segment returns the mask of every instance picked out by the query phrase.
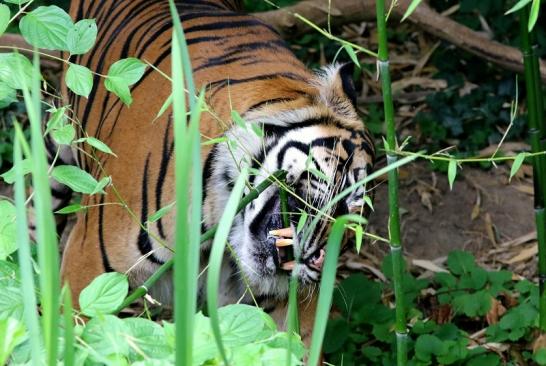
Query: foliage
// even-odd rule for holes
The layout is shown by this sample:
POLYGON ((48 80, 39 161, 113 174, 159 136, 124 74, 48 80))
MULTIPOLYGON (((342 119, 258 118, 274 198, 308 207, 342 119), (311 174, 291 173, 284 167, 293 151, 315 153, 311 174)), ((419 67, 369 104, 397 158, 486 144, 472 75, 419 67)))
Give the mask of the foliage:
MULTIPOLYGON (((417 278, 407 271, 404 275, 405 301, 410 318, 409 365, 501 365, 501 360, 497 353, 482 346, 477 340, 471 339, 470 335, 485 327, 486 342, 495 342, 528 344, 535 338, 538 322, 538 286, 527 280, 514 280, 511 272, 503 270, 489 271, 477 265, 472 254, 462 251, 454 251, 448 255, 446 272, 438 272, 430 279, 417 278), (493 316, 501 308, 507 308, 506 312, 497 319, 493 316)), ((342 281, 334 295, 334 305, 340 315, 329 321, 324 348, 330 362, 334 364, 358 365, 371 364, 394 365, 395 336, 391 331, 395 321, 392 305, 392 284, 373 281, 360 274, 355 274, 342 281)), ((382 264, 383 273, 391 280, 391 256, 387 256, 382 264)), ((529 362, 534 356, 529 346, 523 349, 522 357, 529 362)))

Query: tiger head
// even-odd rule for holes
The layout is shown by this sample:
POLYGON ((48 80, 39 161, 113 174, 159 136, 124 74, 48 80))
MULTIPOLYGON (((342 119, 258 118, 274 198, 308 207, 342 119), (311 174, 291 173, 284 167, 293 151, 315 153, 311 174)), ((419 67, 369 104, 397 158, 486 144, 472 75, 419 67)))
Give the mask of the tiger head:
POLYGON ((281 297, 286 295, 291 272, 296 274, 301 285, 311 285, 319 280, 327 239, 333 218, 348 213, 362 213, 366 189, 363 185, 331 207, 327 204, 337 194, 370 174, 374 157, 374 146, 355 108, 356 96, 351 79, 351 67, 347 65, 324 67, 310 80, 303 101, 281 101, 263 104, 242 114, 247 125, 254 124, 254 128, 235 125, 226 134, 228 142, 216 145, 211 152, 205 166, 205 175, 208 174, 204 214, 205 223, 210 226, 218 221, 241 166, 246 165, 251 169, 250 186, 256 186, 274 172, 282 169, 287 172, 285 183, 287 188, 291 238, 282 238, 274 231, 285 227, 283 223, 279 185, 272 185, 235 217, 228 244, 233 248, 233 263, 254 292, 260 295, 281 297), (320 214, 317 226, 313 224, 313 219, 320 214), (257 132, 255 126, 262 128, 262 133, 257 132), (308 218, 304 222, 301 218, 302 214, 308 218), (289 258, 292 251, 292 247, 294 259, 289 258))

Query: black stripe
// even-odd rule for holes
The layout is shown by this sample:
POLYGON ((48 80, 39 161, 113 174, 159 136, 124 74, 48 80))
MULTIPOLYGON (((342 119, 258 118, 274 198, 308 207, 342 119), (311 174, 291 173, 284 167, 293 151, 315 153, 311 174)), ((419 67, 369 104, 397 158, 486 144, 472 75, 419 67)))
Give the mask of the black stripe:
POLYGON ((102 262, 105 272, 112 272, 115 270, 111 266, 108 257, 104 240, 103 226, 104 208, 105 208, 104 203, 104 195, 101 195, 100 202, 101 205, 98 207, 99 211, 99 221, 98 226, 99 246, 101 254, 102 262))
MULTIPOLYGON (((154 253, 149 253, 153 250, 151 240, 148 233, 143 229, 145 228, 141 227, 140 228, 137 240, 138 247, 142 255, 147 257, 146 258, 150 261, 157 264, 163 264, 164 262, 155 257, 154 253)), ((141 200, 141 223, 147 222, 148 212, 148 170, 149 168, 150 152, 147 157, 145 162, 143 178, 142 177, 141 195, 142 199, 141 200)))
POLYGON ((268 214, 273 210, 276 203, 277 199, 276 195, 270 195, 272 196, 268 199, 259 212, 253 219, 249 227, 250 232, 257 237, 262 229, 263 231, 263 221, 268 214))
POLYGON ((269 30, 275 34, 278 34, 276 30, 270 26, 264 23, 257 19, 244 19, 246 20, 234 21, 223 21, 206 24, 202 24, 191 26, 185 29, 185 34, 189 34, 194 32, 207 31, 214 31, 239 28, 260 27, 265 28, 269 30))
MULTIPOLYGON (((172 119, 169 115, 163 141, 162 153, 159 172, 156 183, 155 192, 156 210, 159 210, 161 207, 161 201, 163 189, 163 186, 165 182, 167 173, 167 169, 171 158, 174 145, 174 141, 169 142, 169 132, 171 129, 172 119)), ((158 233, 162 239, 167 239, 163 228, 162 219, 157 220, 158 233)))

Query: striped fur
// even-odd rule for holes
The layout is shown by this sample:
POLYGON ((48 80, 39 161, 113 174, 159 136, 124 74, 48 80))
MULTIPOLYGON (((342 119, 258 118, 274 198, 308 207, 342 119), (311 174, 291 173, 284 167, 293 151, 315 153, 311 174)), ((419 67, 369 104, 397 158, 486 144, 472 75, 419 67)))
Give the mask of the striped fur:
MULTIPOLYGON (((316 74, 307 70, 271 27, 252 17, 235 11, 239 6, 238 1, 206 0, 176 1, 187 38, 196 84, 207 88, 206 100, 211 110, 204 114, 201 123, 201 132, 204 139, 225 135, 241 144, 236 150, 226 143, 203 149, 204 173, 204 227, 209 228, 218 221, 240 164, 247 164, 259 172, 250 180, 256 185, 270 173, 280 168, 288 170, 288 181, 296 192, 311 204, 320 207, 337 192, 369 174, 374 154, 373 145, 351 102, 350 85, 343 66, 331 66, 316 74), (265 136, 263 140, 249 130, 231 126, 229 113, 236 109, 248 122, 263 125, 265 136), (312 166, 332 178, 327 183, 309 173, 308 151, 313 153, 312 166)), ((94 207, 79 215, 64 253, 62 271, 76 295, 97 275, 106 271, 128 272, 132 286, 138 285, 171 256, 172 248, 162 247, 152 238, 157 237, 170 244, 174 233, 174 214, 170 214, 149 227, 152 237, 117 202, 119 195, 136 216, 137 221, 144 222, 149 215, 174 200, 172 112, 151 123, 171 91, 170 82, 148 67, 143 79, 132 87, 133 105, 125 107, 118 98, 106 91, 97 76, 89 100, 69 94, 69 102, 86 132, 106 142, 119 157, 97 154, 101 167, 80 153, 78 162, 95 176, 111 175, 117 192, 107 189, 107 195, 84 197, 83 204, 94 207)), ((103 75, 112 63, 121 58, 136 57, 148 61, 164 72, 170 74, 170 47, 172 28, 167 1, 137 0, 97 1, 73 1, 71 12, 76 19, 95 18, 99 29, 97 44, 91 52, 75 61, 103 75)), ((277 188, 271 187, 236 218, 229 240, 238 258, 226 257, 221 295, 223 303, 237 301, 246 291, 242 276, 246 277, 253 293, 264 307, 274 310, 286 297, 288 275, 277 270, 265 230, 281 224, 277 188)), ((296 266, 302 285, 312 288, 320 275, 304 262, 323 247, 329 224, 323 223, 313 233, 312 240, 295 244, 304 261, 296 266)), ((334 215, 362 208, 363 188, 328 213, 334 215)), ((171 285, 168 278, 153 291, 161 301, 170 301, 171 285)), ((306 207, 293 198, 289 207, 295 211, 306 207)), ((205 244, 203 262, 208 251, 205 244)))

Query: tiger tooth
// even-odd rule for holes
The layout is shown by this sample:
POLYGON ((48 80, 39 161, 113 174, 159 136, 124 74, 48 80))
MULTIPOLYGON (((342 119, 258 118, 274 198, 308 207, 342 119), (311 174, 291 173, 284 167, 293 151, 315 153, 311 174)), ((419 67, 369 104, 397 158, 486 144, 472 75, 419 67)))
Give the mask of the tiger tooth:
POLYGON ((293 245, 294 242, 293 239, 288 239, 282 238, 276 240, 275 245, 278 247, 284 247, 293 245))
POLYGON ((293 237, 293 229, 289 227, 287 228, 285 228, 274 230, 269 231, 269 234, 274 236, 285 237, 289 238, 293 237))
POLYGON ((292 271, 294 269, 295 265, 295 261, 291 261, 281 264, 281 268, 284 270, 288 271, 292 271))

